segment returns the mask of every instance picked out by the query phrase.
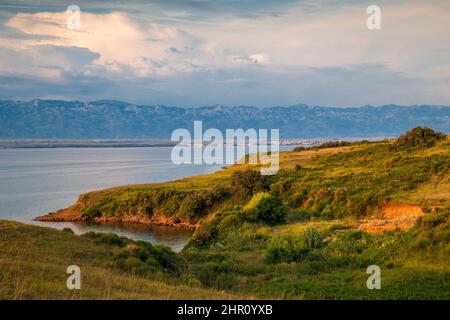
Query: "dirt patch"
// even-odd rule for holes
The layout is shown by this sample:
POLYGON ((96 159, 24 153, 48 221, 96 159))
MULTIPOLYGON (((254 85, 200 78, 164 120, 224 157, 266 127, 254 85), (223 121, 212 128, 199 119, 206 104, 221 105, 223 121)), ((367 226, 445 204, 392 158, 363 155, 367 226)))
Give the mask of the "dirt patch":
POLYGON ((393 203, 385 205, 382 209, 382 217, 380 218, 361 220, 359 225, 359 229, 371 233, 380 233, 386 231, 390 231, 398 229, 403 231, 407 230, 416 224, 417 220, 424 215, 422 208, 416 205, 404 204, 391 204, 393 203))
POLYGON ((383 218, 386 219, 398 219, 408 217, 419 217, 424 215, 422 208, 416 205, 404 204, 387 204, 383 209, 383 218))

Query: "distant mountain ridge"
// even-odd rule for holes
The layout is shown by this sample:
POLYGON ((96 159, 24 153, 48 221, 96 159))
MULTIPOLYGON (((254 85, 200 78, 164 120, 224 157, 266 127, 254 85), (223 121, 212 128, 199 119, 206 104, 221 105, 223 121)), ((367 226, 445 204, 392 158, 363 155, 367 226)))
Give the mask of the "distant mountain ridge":
POLYGON ((27 138, 50 139, 129 139, 150 138, 169 139, 173 130, 179 128, 192 129, 194 120, 203 120, 203 130, 210 128, 224 129, 253 128, 280 129, 280 138, 309 138, 372 137, 395 136, 416 126, 427 126, 445 133, 450 133, 450 107, 422 105, 418 106, 407 106, 387 105, 378 107, 366 106, 355 108, 313 107, 301 104, 288 107, 273 107, 261 108, 249 106, 240 106, 236 107, 218 106, 187 108, 139 105, 113 100, 104 100, 89 102, 35 99, 30 101, 22 101, 0 100, 0 139, 18 139, 27 138))

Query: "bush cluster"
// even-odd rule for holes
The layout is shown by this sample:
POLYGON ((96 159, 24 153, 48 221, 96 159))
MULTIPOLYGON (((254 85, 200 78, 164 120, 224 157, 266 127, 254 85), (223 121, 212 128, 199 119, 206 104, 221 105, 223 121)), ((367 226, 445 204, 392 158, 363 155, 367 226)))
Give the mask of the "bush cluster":
POLYGON ((284 222, 287 214, 287 210, 286 209, 279 198, 268 193, 264 192, 259 193, 255 194, 243 209, 245 218, 250 221, 256 222, 261 221, 269 225, 274 225, 279 224, 284 222))
POLYGON ((119 249, 114 253, 114 260, 115 266, 121 269, 134 274, 144 275, 148 275, 165 271, 172 272, 176 271, 179 265, 177 256, 170 248, 162 245, 153 245, 147 242, 141 241, 134 241, 124 237, 121 237, 113 233, 101 233, 89 232, 82 236, 94 240, 94 242, 114 246, 119 249))
POLYGON ((202 216, 210 211, 214 207, 226 200, 231 194, 230 188, 221 186, 216 186, 208 190, 196 191, 180 191, 173 188, 158 188, 147 191, 118 191, 114 194, 107 193, 93 204, 86 207, 83 215, 91 218, 104 216, 127 215, 134 215, 139 214, 151 216, 156 213, 162 214, 166 216, 174 216, 181 219, 190 220, 197 220, 202 216))
POLYGON ((187 195, 182 201, 179 208, 178 213, 181 218, 185 218, 190 220, 194 220, 199 217, 206 214, 209 210, 229 197, 231 193, 229 189, 224 187, 218 186, 209 191, 198 192, 192 192, 187 195))
POLYGON ((417 222, 417 225, 426 229, 434 228, 435 227, 439 225, 448 221, 450 213, 450 207, 446 207, 448 208, 438 208, 436 209, 436 213, 432 213, 419 219, 417 222))
POLYGON ((288 262, 288 263, 301 261, 304 258, 313 250, 321 248, 324 244, 324 234, 313 228, 309 228, 299 235, 286 235, 274 237, 267 248, 265 255, 265 260, 270 263, 288 262))
POLYGON ((434 146, 437 141, 444 139, 446 135, 440 132, 438 132, 426 127, 416 127, 407 132, 399 137, 391 147, 391 150, 396 150, 416 148, 428 148, 434 146))
POLYGON ((253 194, 264 191, 268 190, 268 182, 264 175, 263 177, 260 172, 255 170, 248 169, 248 170, 234 172, 231 178, 231 190, 235 197, 239 199, 244 200, 249 199, 253 194))
POLYGON ((293 149, 293 152, 299 152, 305 150, 317 150, 327 148, 331 148, 347 146, 351 144, 351 142, 345 141, 328 141, 316 146, 312 147, 308 147, 300 146, 293 149))

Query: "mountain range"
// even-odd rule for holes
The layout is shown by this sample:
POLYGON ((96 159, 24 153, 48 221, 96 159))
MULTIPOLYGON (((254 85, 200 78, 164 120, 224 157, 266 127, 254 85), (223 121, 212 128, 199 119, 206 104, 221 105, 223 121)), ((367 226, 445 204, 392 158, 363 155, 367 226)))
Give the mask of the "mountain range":
POLYGON ((408 106, 388 105, 376 107, 370 106, 351 108, 309 106, 301 104, 287 107, 270 107, 262 108, 251 106, 228 107, 219 105, 213 106, 189 108, 139 105, 113 100, 104 100, 89 102, 35 99, 30 101, 0 100, 0 139, 144 139, 148 138, 169 139, 173 130, 179 128, 185 128, 192 131, 194 119, 203 121, 203 130, 213 127, 223 131, 227 129, 250 128, 280 129, 280 138, 332 138, 355 137, 378 137, 395 136, 416 126, 426 126, 446 133, 450 133, 450 106, 440 106, 422 105, 408 106))

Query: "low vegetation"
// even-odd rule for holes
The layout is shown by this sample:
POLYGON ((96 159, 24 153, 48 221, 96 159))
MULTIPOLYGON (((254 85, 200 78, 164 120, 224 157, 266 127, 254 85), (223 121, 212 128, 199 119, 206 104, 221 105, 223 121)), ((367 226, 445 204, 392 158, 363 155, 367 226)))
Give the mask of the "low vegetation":
POLYGON ((6 222, 0 222, 0 236, 5 248, 0 254, 0 297, 70 297, 63 287, 64 272, 55 280, 51 274, 34 284, 32 277, 39 277, 39 270, 58 271, 69 262, 85 264, 90 272, 87 291, 75 297, 103 298, 120 297, 184 297, 187 286, 193 290, 189 298, 222 297, 312 299, 396 299, 401 298, 450 299, 450 225, 448 220, 450 211, 450 141, 446 136, 425 128, 415 128, 394 141, 358 142, 280 153, 280 171, 272 177, 261 176, 256 166, 235 165, 214 174, 183 179, 169 183, 121 187, 85 194, 69 209, 93 217, 133 215, 138 216, 160 216, 196 223, 196 229, 189 243, 180 254, 176 254, 167 248, 129 240, 112 235, 90 234, 79 237, 69 233, 6 222), (376 233, 363 232, 358 226, 361 220, 383 219, 383 209, 391 203, 401 203, 419 207, 425 213, 402 231, 394 229, 376 233), (366 268, 374 264, 380 266, 382 273, 382 290, 368 290, 366 286, 366 268), (127 285, 110 284, 111 277, 124 280, 127 285), (105 289, 102 294, 93 292, 96 287, 105 289), (156 288, 154 293, 148 293, 144 287, 156 288), (108 271, 115 276, 105 276, 108 271))
POLYGON ((300 146, 293 149, 294 152, 297 152, 305 150, 317 150, 321 149, 330 148, 340 147, 347 146, 351 144, 351 142, 345 141, 328 141, 323 143, 322 143, 319 145, 311 147, 300 146))
POLYGON ((286 209, 279 198, 270 194, 265 192, 261 192, 254 195, 251 199, 245 206, 243 209, 243 214, 245 215, 246 219, 255 222, 261 221, 269 225, 274 225, 279 224, 284 222, 287 214, 287 210, 286 209))
POLYGON ((201 299, 220 299, 237 298, 241 295, 233 295, 191 286, 186 282, 171 283, 170 278, 178 276, 179 258, 167 248, 133 241, 110 234, 89 234, 79 237, 68 231, 60 231, 8 221, 0 221, 0 299, 190 299, 194 297, 201 299), (81 269, 81 290, 68 290, 66 286, 67 275, 66 270, 69 265, 78 265, 81 269))
MULTIPOLYGON (((232 210, 235 206, 244 207, 254 194, 267 193, 274 197, 271 201, 280 200, 292 217, 296 216, 300 219, 318 218, 323 219, 361 218, 375 213, 388 202, 401 200, 420 205, 422 201, 420 197, 410 199, 418 187, 448 187, 450 164, 449 140, 443 135, 426 128, 416 128, 394 141, 342 143, 337 146, 281 153, 281 170, 274 176, 261 176, 257 167, 248 165, 236 165, 211 175, 184 179, 171 183, 122 187, 84 194, 70 210, 79 212, 85 217, 113 217, 134 216, 153 218, 171 218, 175 221, 186 222, 197 224, 220 211, 232 210)), ((443 193, 443 198, 435 200, 433 205, 443 206, 450 201, 443 193)))
POLYGON ((307 257, 310 252, 323 246, 324 240, 323 234, 316 229, 310 227, 302 233, 294 235, 285 235, 273 238, 266 250, 266 254, 265 255, 266 261, 273 263, 285 262, 289 263, 294 262, 298 262, 307 257))
MULTIPOLYGON (((369 234, 353 229, 351 225, 336 221, 325 222, 321 221, 272 227, 244 222, 232 228, 223 221, 220 239, 202 244, 192 241, 180 254, 175 254, 167 248, 159 248, 110 235, 89 234, 81 237, 67 232, 9 222, 0 222, 2 249, 0 253, 0 299, 52 299, 56 298, 77 299, 147 298, 174 299, 248 298, 323 299, 450 299, 450 272, 448 265, 450 258, 450 225, 446 217, 431 222, 421 222, 407 232, 394 231, 382 234, 369 234), (80 265, 82 269, 82 290, 69 291, 65 286, 67 277, 65 269, 72 264, 80 265), (382 273, 382 290, 368 290, 366 286, 366 267, 375 264, 381 267, 382 273)), ((447 218, 450 209, 446 208, 447 218)))
POLYGON ((428 148, 434 146, 437 142, 446 138, 446 135, 435 131, 429 128, 417 127, 400 136, 397 140, 391 147, 392 150, 408 149, 415 148, 428 148))

